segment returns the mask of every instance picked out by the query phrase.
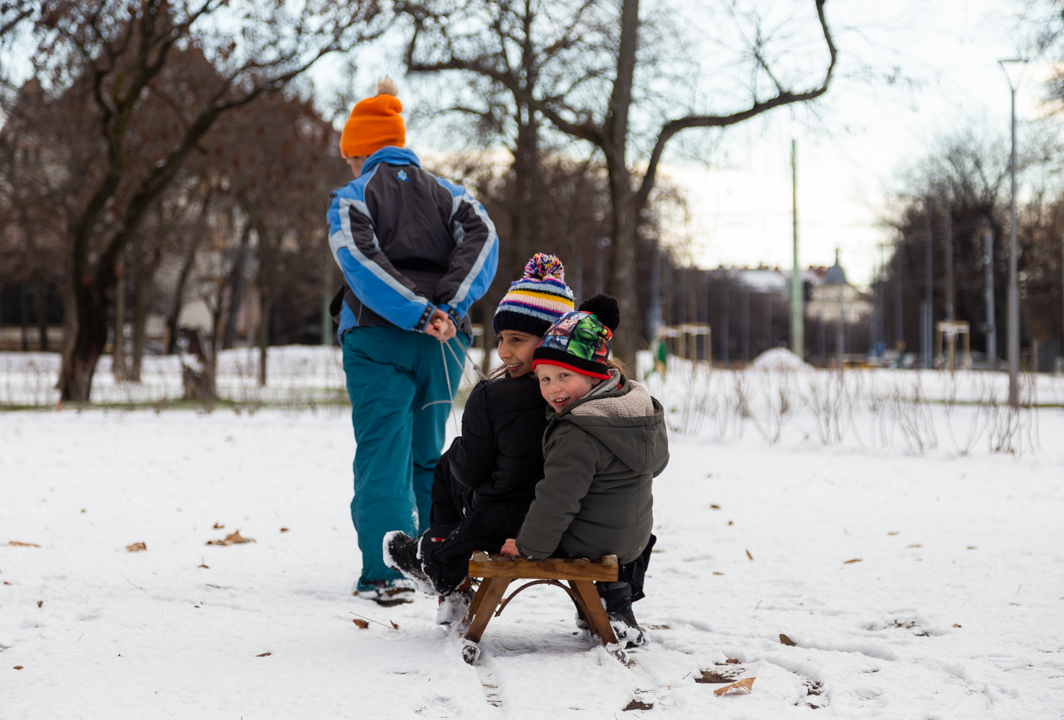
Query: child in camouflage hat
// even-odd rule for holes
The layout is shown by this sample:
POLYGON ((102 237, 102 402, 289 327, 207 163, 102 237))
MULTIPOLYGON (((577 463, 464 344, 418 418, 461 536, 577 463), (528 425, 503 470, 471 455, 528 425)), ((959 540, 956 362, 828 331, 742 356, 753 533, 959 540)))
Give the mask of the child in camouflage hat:
POLYGON ((516 537, 506 540, 501 553, 529 558, 617 556, 620 564, 618 582, 596 584, 618 639, 629 648, 645 646, 650 640, 633 615, 632 602, 643 597, 643 582, 653 543, 652 482, 668 463, 668 444, 662 407, 640 384, 625 377, 617 363, 609 359, 611 338, 621 319, 615 298, 600 294, 582 304, 579 311, 566 314, 549 328, 532 356, 541 394, 552 409, 544 436, 544 478, 536 485, 536 496, 516 537))

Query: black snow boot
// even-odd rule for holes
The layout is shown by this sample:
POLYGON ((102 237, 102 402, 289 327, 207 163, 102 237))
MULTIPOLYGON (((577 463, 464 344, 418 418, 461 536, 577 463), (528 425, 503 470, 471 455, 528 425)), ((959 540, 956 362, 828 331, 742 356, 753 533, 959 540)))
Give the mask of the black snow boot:
POLYGON ((632 587, 630 583, 624 582, 612 582, 608 583, 596 583, 597 589, 605 607, 607 615, 619 643, 627 649, 640 648, 649 645, 649 638, 645 630, 637 624, 632 607, 632 587))
POLYGON ((425 573, 420 556, 420 538, 412 538, 401 531, 392 531, 385 534, 383 541, 383 559, 387 566, 401 573, 407 578, 415 582, 422 591, 428 594, 438 594, 431 581, 425 573))

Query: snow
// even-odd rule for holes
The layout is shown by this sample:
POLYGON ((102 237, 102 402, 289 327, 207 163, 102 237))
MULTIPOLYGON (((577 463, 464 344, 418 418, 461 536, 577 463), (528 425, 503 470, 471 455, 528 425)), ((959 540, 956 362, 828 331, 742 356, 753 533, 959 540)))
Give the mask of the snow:
MULTIPOLYGON (((435 623, 436 601, 420 594, 412 604, 386 609, 350 594, 361 568, 348 512, 353 448, 348 410, 340 404, 214 411, 56 410, 0 413, 0 718, 406 718, 796 718, 811 717, 1055 719, 1064 714, 1064 451, 1064 409, 1048 406, 1009 417, 1000 407, 1001 377, 891 371, 832 373, 708 373, 676 362, 665 381, 647 380, 670 411, 672 462, 655 484, 656 545, 644 599, 634 606, 653 643, 623 664, 574 627, 572 605, 560 590, 539 585, 523 592, 486 628, 478 666, 463 663, 455 636, 435 623), (714 696, 721 683, 695 683, 704 671, 757 679, 750 694, 714 696), (207 546, 236 530, 256 543, 207 546), (790 410, 775 414, 771 402, 788 393, 790 410), (990 397, 986 410, 956 399, 990 397), (622 712, 634 699, 654 707, 622 712), (146 552, 125 551, 143 541, 146 552)), ((1037 378, 1038 400, 1062 397, 1059 378, 1037 378)), ((308 363, 305 386, 330 384, 308 363)), ((19 382, 0 373, 0 386, 19 382)))
POLYGON ((812 368, 793 352, 786 348, 773 348, 762 353, 755 358, 752 364, 754 368, 761 370, 794 370, 808 369, 812 368))

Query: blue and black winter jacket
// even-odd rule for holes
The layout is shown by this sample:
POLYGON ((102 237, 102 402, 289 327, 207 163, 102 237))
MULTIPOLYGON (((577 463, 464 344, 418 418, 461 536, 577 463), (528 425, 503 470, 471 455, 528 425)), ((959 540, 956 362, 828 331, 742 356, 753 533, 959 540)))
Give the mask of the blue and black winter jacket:
POLYGON ((496 272, 498 257, 498 239, 495 228, 482 205, 468 194, 465 189, 424 171, 416 155, 408 150, 388 145, 366 159, 359 177, 333 193, 327 216, 332 251, 347 283, 339 313, 339 336, 356 326, 391 324, 407 330, 422 331, 435 308, 447 312, 460 330, 471 336, 468 308, 485 293, 496 272))

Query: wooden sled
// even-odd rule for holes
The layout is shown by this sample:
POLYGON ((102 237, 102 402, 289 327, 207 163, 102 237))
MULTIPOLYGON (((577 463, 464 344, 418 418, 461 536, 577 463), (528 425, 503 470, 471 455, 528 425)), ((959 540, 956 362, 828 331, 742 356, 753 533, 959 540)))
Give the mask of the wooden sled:
POLYGON ((480 654, 479 642, 486 627, 492 616, 498 616, 512 599, 526 588, 539 584, 553 585, 564 590, 576 606, 579 617, 585 621, 592 634, 597 635, 604 645, 616 644, 617 640, 594 585, 595 582, 615 582, 618 577, 617 556, 607 555, 596 561, 583 558, 531 561, 521 558, 476 552, 469 563, 469 577, 483 579, 464 620, 468 624, 462 654, 466 662, 472 664, 480 654), (504 599, 505 591, 513 581, 519 579, 532 581, 523 584, 504 599))

